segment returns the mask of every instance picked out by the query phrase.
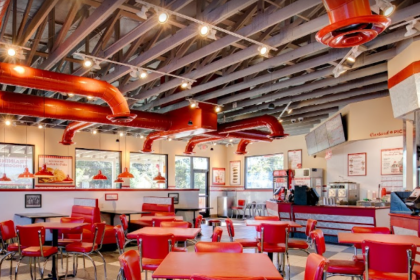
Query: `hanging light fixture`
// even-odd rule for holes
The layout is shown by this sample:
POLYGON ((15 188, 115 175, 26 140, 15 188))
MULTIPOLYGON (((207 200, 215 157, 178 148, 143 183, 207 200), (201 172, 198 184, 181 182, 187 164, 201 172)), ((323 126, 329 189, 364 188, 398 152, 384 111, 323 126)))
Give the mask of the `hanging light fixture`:
MULTIPOLYGON (((25 162, 26 166, 24 172, 18 175, 18 178, 21 179, 31 179, 35 178, 34 174, 32 174, 29 170, 27 166, 27 151, 25 154, 25 162)), ((26 126, 26 130, 25 134, 26 138, 26 146, 27 144, 27 124, 26 126)))
MULTIPOLYGON (((125 171, 121 173, 116 177, 121 178, 134 178, 134 175, 129 172, 127 167, 125 167, 124 170, 125 171)), ((126 151, 126 148, 127 138, 125 138, 125 142, 124 157, 125 164, 127 165, 126 154, 125 155, 126 151)), ((119 141, 119 145, 120 147, 120 143, 119 141)))
POLYGON ((8 178, 6 174, 4 173, 2 177, 1 176, 0 181, 4 182, 7 181, 13 181, 9 178, 8 178))
POLYGON ((160 171, 159 170, 159 164, 156 165, 156 166, 158 170, 158 172, 157 176, 154 177, 153 180, 154 181, 158 184, 165 183, 166 181, 165 177, 162 176, 160 171))
POLYGON ((125 181, 121 178, 117 178, 114 182, 115 183, 122 183, 125 181))
POLYGON ((35 173, 35 177, 47 178, 54 177, 54 175, 51 171, 50 172, 47 168, 46 164, 43 164, 42 169, 35 173))
POLYGON ((106 180, 108 179, 107 176, 103 175, 101 170, 99 170, 97 175, 93 176, 93 178, 91 179, 96 180, 106 180))
POLYGON ((70 183, 74 181, 68 174, 66 177, 62 182, 70 183))

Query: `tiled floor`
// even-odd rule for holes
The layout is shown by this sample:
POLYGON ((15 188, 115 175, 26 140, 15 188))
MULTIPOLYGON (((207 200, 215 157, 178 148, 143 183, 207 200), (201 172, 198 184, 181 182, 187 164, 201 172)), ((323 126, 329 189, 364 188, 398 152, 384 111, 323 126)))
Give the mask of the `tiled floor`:
MULTIPOLYGON (((303 279, 306 260, 306 253, 299 251, 290 251, 290 255, 289 259, 291 267, 291 279, 296 280, 303 279)), ((331 245, 327 245, 327 251, 324 255, 325 257, 335 259, 344 259, 351 260, 353 253, 353 248, 345 246, 331 245)), ((104 256, 107 264, 107 279, 116 279, 119 270, 118 253, 116 252, 104 252, 104 256)), ((255 236, 255 228, 245 226, 242 220, 234 220, 236 238, 247 238, 255 236)), ((94 279, 94 271, 92 263, 86 258, 86 270, 83 269, 83 262, 81 258, 79 260, 79 264, 76 278, 67 278, 70 279, 94 279)), ((19 269, 18 279, 23 280, 30 279, 29 268, 28 261, 24 259, 19 269)), ((98 256, 94 256, 93 258, 97 267, 98 276, 98 280, 104 279, 104 269, 102 259, 98 256)), ((204 225, 202 227, 202 237, 197 239, 203 241, 210 241, 212 230, 212 228, 204 225)), ((10 261, 6 261, 2 264, 0 280, 10 279, 9 274, 9 265, 10 261)), ((225 225, 223 223, 222 227, 224 231, 223 233, 222 242, 230 242, 229 238, 227 234, 225 225)), ((51 266, 51 262, 47 262, 45 277, 50 273, 51 266)), ((65 272, 65 258, 64 261, 64 269, 61 268, 61 264, 59 262, 59 273, 62 274, 65 272)), ((189 243, 188 248, 189 252, 194 250, 194 245, 189 243)), ((69 271, 72 271, 72 257, 69 260, 69 271)), ((253 253, 254 249, 245 249, 244 253, 253 253)), ((346 277, 334 277, 330 279, 346 279, 346 277)), ((15 260, 13 263, 13 272, 16 266, 15 260)), ((128 247, 127 249, 137 249, 134 247, 128 247)), ((148 275, 148 279, 152 279, 150 273, 148 275)), ((37 276, 40 280, 40 275, 38 271, 37 276)), ((141 279, 146 279, 144 274, 141 279)), ((277 263, 276 256, 274 262, 277 263)))

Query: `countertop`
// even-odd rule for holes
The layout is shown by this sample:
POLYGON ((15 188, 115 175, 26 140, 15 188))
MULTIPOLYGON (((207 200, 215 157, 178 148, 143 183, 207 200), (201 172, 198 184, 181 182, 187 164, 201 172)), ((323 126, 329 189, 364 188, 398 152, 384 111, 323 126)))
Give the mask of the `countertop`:
MULTIPOLYGON (((366 206, 348 205, 318 205, 309 207, 316 207, 335 208, 345 208, 349 209, 353 208, 362 209, 388 209, 391 207, 389 206, 366 206)), ((267 200, 267 202, 281 204, 290 204, 292 203, 287 202, 284 202, 267 200)), ((301 206, 308 207, 308 205, 298 205, 292 204, 293 206, 294 207, 299 207, 301 206)))

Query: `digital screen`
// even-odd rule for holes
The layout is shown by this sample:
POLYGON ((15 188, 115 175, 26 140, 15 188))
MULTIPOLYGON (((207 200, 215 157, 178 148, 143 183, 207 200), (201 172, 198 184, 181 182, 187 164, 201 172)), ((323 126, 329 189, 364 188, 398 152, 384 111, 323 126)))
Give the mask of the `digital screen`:
POLYGON ((315 154, 317 151, 317 145, 315 135, 316 134, 312 131, 313 132, 308 133, 305 137, 308 153, 310 155, 315 154))
POLYGON ((315 134, 317 146, 317 152, 322 151, 329 148, 329 144, 326 125, 325 123, 315 129, 315 134))
POLYGON ((346 141, 342 121, 341 114, 339 114, 334 117, 330 119, 325 123, 328 137, 329 145, 331 147, 338 145, 345 142, 346 141))

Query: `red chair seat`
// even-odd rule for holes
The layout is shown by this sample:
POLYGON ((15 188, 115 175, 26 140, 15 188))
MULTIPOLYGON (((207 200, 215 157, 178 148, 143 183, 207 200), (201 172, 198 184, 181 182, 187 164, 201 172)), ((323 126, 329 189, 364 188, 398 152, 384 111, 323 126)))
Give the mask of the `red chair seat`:
MULTIPOLYGON (((66 251, 71 252, 87 253, 91 251, 92 251, 92 249, 93 243, 83 242, 75 242, 66 246, 66 251)), ((95 246, 94 250, 97 250, 97 244, 95 244, 95 246)))
POLYGON ((211 219, 207 221, 209 222, 207 223, 219 223, 222 221, 218 219, 211 219))
POLYGON ((72 243, 76 242, 80 242, 80 239, 58 239, 58 246, 63 247, 64 247, 72 243))
MULTIPOLYGON (((369 270, 369 279, 380 280, 391 280, 389 279, 398 280, 404 280, 408 279, 408 277, 407 273, 390 273, 373 270, 369 270)), ((414 273, 412 273, 412 279, 416 279, 416 274, 414 273)), ((366 279, 366 278, 364 274, 364 279, 366 279)))
MULTIPOLYGON (((22 256, 31 257, 41 257, 41 248, 39 247, 29 247, 27 248, 22 250, 22 256)), ((44 258, 45 257, 47 257, 57 253, 58 251, 57 247, 47 246, 42 246, 44 258)))
POLYGON ((309 244, 304 240, 296 239, 289 239, 288 242, 288 247, 293 249, 297 248, 298 249, 307 249, 309 248, 309 244))
MULTIPOLYGON (((19 247, 18 243, 12 243, 7 246, 7 251, 10 252, 17 252, 19 251, 19 247)), ((22 249, 25 249, 24 246, 21 246, 22 249)))
POLYGON ((353 256, 353 261, 364 262, 364 258, 363 255, 355 255, 357 256, 353 256))
POLYGON ((177 247, 173 247, 172 250, 174 252, 187 252, 187 248, 177 247))
POLYGON ((230 208, 236 210, 240 210, 244 209, 244 207, 238 206, 234 206, 230 208))
POLYGON ((257 239, 249 239, 243 238, 245 239, 235 239, 234 241, 239 243, 244 247, 257 247, 259 242, 257 239))
POLYGON ((328 273, 339 274, 341 274, 362 275, 364 271, 365 267, 363 263, 354 261, 340 260, 329 260, 327 271, 328 273))
POLYGON ((163 259, 155 259, 143 258, 142 261, 142 269, 144 270, 148 270, 155 271, 161 263, 162 263, 163 259))
MULTIPOLYGON (((264 243, 264 252, 275 253, 282 253, 286 251, 286 247, 284 243, 264 243)), ((261 251, 261 243, 258 243, 257 246, 259 251, 261 251)))

